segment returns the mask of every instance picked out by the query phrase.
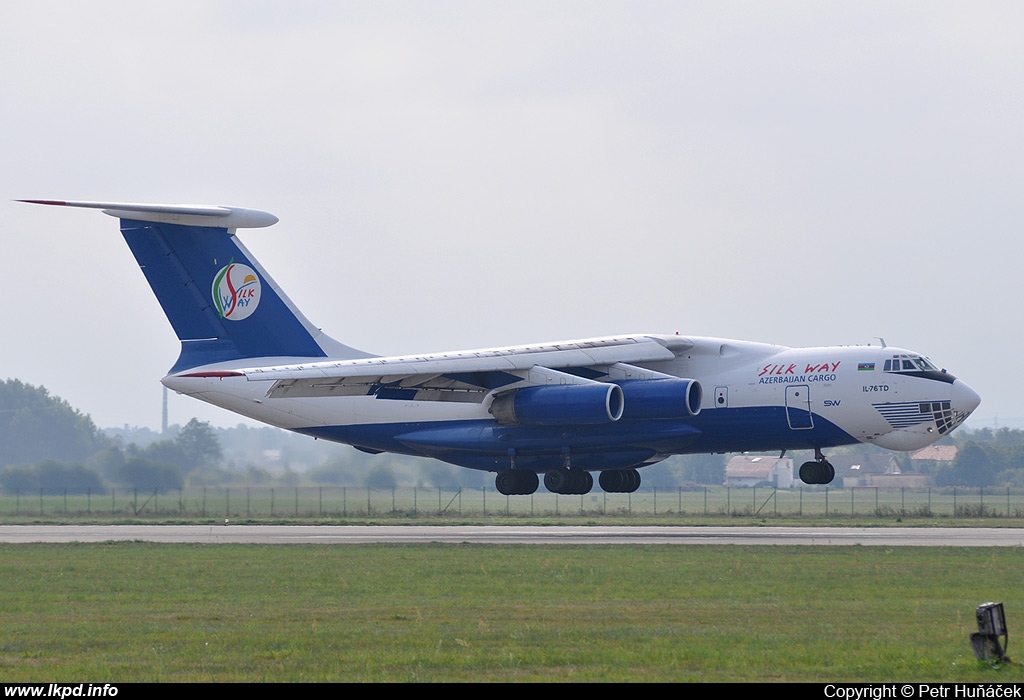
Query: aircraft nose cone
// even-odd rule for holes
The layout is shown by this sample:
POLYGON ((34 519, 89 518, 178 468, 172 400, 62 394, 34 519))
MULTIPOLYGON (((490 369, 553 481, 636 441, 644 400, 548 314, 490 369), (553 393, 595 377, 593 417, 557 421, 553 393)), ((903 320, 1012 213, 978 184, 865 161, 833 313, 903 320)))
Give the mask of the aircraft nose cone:
POLYGON ((951 404, 953 409, 958 412, 969 413, 975 410, 980 404, 981 400, 978 394, 961 380, 957 379, 952 385, 951 404))

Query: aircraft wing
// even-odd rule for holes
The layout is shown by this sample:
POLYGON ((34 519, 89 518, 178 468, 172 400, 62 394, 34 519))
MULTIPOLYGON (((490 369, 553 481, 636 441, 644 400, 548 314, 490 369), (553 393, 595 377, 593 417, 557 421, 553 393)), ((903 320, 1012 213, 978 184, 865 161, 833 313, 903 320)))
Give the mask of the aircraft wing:
MULTIPOLYGON (((620 336, 544 344, 432 354, 318 362, 238 369, 219 373, 225 376, 243 375, 251 381, 275 381, 266 395, 271 398, 374 394, 379 398, 480 402, 489 391, 533 385, 593 382, 595 378, 651 378, 667 376, 631 364, 671 361, 681 352, 692 347, 693 342, 672 336, 620 336)), ((199 373, 209 377, 218 373, 199 373)))

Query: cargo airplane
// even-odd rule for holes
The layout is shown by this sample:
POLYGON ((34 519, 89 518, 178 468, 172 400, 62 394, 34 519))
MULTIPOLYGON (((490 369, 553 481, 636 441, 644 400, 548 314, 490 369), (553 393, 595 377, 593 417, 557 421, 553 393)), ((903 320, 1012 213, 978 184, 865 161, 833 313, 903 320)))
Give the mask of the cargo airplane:
POLYGON ((547 490, 561 494, 583 494, 592 490, 595 475, 606 492, 634 492, 642 482, 638 469, 674 454, 811 449, 816 457, 800 466, 799 476, 807 484, 829 484, 836 474, 823 449, 862 442, 903 452, 932 444, 962 423, 981 402, 969 386, 917 352, 882 345, 798 348, 726 339, 673 335, 634 334, 475 350, 383 357, 357 350, 327 337, 307 320, 236 237, 237 228, 271 226, 278 218, 261 211, 228 207, 33 200, 20 201, 97 209, 120 219, 121 231, 181 343, 180 356, 161 382, 171 389, 262 422, 318 438, 345 443, 369 453, 389 452, 434 458, 460 466, 496 473, 496 489, 506 495, 535 493, 542 477, 547 490))

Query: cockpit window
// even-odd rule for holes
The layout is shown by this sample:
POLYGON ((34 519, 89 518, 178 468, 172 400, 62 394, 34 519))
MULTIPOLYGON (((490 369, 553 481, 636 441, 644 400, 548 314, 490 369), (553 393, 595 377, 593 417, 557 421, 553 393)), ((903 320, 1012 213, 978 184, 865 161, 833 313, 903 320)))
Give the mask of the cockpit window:
POLYGON ((908 372, 931 371, 937 371, 937 368, 926 358, 915 355, 894 355, 891 359, 887 359, 884 364, 884 372, 908 372))

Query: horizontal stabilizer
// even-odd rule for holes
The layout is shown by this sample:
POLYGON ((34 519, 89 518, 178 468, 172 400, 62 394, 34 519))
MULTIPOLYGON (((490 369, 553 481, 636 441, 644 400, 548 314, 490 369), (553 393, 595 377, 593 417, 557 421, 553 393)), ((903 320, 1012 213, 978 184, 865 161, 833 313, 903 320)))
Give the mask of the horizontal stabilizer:
POLYGON ((172 223, 182 225, 231 229, 240 228, 257 228, 270 226, 278 222, 278 218, 272 214, 259 210, 222 206, 200 205, 171 205, 159 204, 25 199, 15 201, 47 205, 99 209, 107 214, 118 218, 160 223, 172 223))

